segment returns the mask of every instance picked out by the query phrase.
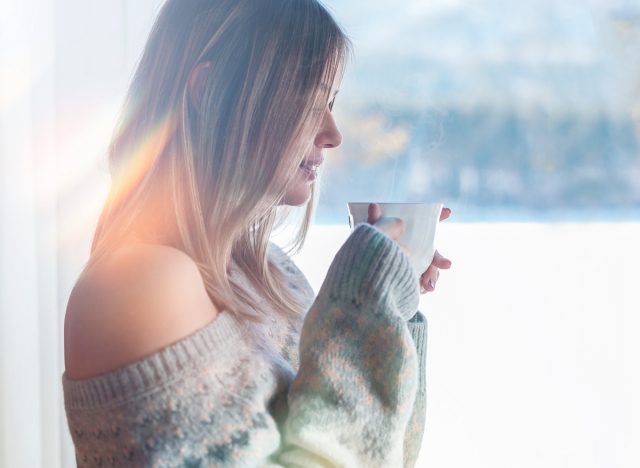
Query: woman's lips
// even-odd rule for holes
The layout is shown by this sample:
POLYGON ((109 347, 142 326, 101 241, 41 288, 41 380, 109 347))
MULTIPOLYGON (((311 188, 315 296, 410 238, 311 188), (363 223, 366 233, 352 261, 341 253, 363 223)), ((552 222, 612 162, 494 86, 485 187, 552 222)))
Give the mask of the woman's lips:
POLYGON ((317 177, 317 171, 319 166, 317 165, 311 165, 304 163, 303 163, 299 166, 299 170, 305 175, 308 180, 315 180, 317 177))
POLYGON ((317 176, 318 169, 323 162, 325 157, 321 156, 318 158, 308 159, 303 161, 300 165, 299 168, 305 175, 308 180, 316 180, 317 176))

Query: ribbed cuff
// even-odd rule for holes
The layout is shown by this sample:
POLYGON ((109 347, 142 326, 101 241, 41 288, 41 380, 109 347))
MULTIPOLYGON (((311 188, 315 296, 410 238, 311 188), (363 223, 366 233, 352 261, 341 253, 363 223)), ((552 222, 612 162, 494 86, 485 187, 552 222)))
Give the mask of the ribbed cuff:
POLYGON ((398 244, 373 225, 364 223, 357 225, 336 255, 330 267, 322 289, 330 295, 331 299, 351 302, 358 306, 371 306, 375 309, 390 307, 396 309, 403 319, 407 320, 415 315, 419 301, 419 281, 414 272, 409 258, 402 250, 398 244))
POLYGON ((407 322, 408 327, 415 344, 417 353, 419 368, 419 378, 418 393, 422 393, 426 392, 426 355, 427 333, 427 318, 419 311, 417 311, 413 318, 407 322))

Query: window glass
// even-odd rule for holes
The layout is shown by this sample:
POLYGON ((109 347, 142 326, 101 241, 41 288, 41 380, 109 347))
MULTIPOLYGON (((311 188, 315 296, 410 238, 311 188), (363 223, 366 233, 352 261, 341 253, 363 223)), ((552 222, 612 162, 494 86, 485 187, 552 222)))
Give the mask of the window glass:
POLYGON ((389 0, 329 0, 325 2, 335 13, 355 43, 355 52, 334 111, 344 137, 342 147, 329 153, 317 221, 324 223, 344 222, 345 201, 443 201, 454 209, 457 221, 627 219, 638 219, 640 201, 640 154, 638 144, 640 14, 637 2, 611 1, 601 2, 538 0, 504 1, 410 0, 398 4, 389 0))

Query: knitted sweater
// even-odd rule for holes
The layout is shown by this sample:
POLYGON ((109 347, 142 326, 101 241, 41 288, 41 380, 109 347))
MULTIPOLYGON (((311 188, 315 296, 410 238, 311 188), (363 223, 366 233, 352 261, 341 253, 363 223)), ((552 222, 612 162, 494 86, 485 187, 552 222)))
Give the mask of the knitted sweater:
POLYGON ((270 255, 289 278, 289 286, 299 292, 309 306, 299 323, 283 318, 277 311, 265 310, 270 318, 262 328, 255 328, 224 310, 207 326, 149 356, 105 374, 78 381, 62 376, 66 414, 79 466, 228 467, 413 467, 421 444, 425 415, 425 384, 424 371, 426 320, 418 310, 419 286, 409 260, 397 244, 372 225, 361 224, 356 227, 335 256, 317 297, 298 268, 275 244, 270 244, 270 255), (261 335, 277 352, 263 353, 252 337, 261 335))

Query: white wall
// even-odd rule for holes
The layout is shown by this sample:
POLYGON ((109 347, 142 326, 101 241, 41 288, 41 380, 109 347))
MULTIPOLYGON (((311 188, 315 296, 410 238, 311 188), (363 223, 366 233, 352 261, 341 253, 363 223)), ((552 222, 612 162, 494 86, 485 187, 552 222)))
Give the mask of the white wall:
POLYGON ((43 466, 44 460, 60 458, 58 386, 53 385, 58 364, 56 357, 59 342, 55 333, 58 318, 56 313, 55 196, 55 180, 51 176, 54 156, 53 105, 54 100, 52 83, 53 47, 50 39, 53 35, 52 6, 49 2, 22 1, 0 3, 0 281, 0 384, 0 466, 43 466))
MULTIPOLYGON (((69 294, 81 267, 87 259, 91 240, 98 213, 108 191, 110 180, 107 167, 105 151, 126 90, 161 0, 122 0, 116 1, 56 0, 55 16, 56 72, 56 110, 61 119, 56 123, 58 151, 58 186, 59 202, 58 219, 59 295, 58 312, 63 315, 69 294)), ((74 466, 73 450, 63 412, 61 422, 64 442, 63 467, 74 466)))
POLYGON ((0 467, 75 467, 73 452, 62 405, 60 378, 63 370, 62 323, 67 299, 81 267, 87 259, 92 231, 109 184, 104 152, 122 99, 160 0, 112 0, 108 2, 68 0, 2 0, 0 7, 0 467))

